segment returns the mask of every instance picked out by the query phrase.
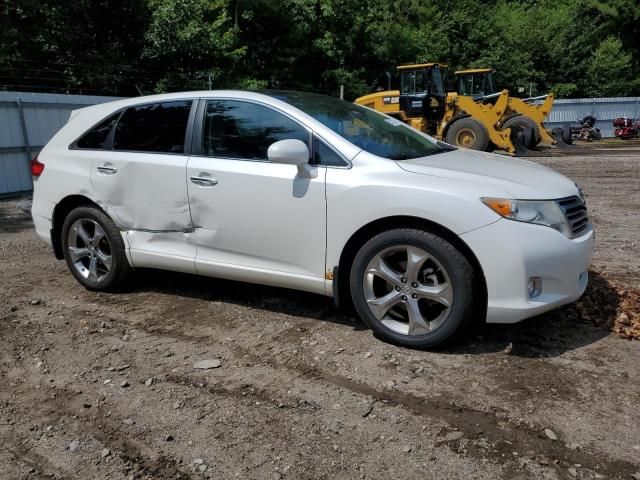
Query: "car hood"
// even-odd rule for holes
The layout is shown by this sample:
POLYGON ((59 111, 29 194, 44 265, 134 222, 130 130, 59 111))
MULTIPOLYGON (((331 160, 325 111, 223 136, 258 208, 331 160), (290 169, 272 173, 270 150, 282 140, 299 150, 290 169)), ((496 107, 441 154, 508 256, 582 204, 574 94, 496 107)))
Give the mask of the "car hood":
POLYGON ((464 149, 458 149, 450 152, 414 159, 397 161, 398 165, 406 171, 419 174, 453 179, 499 189, 518 199, 556 199, 578 194, 576 185, 572 180, 553 170, 535 163, 511 157, 464 149))

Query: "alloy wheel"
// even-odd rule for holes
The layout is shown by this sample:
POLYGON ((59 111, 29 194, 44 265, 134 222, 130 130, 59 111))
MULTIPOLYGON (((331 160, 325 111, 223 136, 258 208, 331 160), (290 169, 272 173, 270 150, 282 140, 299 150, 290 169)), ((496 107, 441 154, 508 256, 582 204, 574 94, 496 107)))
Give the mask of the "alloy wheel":
POLYGON ((112 267, 112 252, 109 240, 103 228, 94 220, 87 218, 80 218, 73 222, 69 230, 68 237, 68 251, 70 260, 73 267, 82 277, 91 281, 99 283, 108 275, 112 267))
POLYGON ((401 245, 384 249, 376 254, 369 262, 363 276, 363 289, 366 302, 375 319, 388 328, 400 334, 412 336, 429 334, 441 327, 449 316, 453 301, 453 290, 448 273, 439 261, 432 255, 420 248, 408 245, 401 245))

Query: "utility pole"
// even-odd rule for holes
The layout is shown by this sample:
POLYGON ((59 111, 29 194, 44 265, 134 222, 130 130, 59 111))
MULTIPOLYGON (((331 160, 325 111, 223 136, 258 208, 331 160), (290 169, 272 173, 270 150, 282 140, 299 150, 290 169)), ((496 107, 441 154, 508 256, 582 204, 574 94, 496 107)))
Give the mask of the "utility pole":
POLYGON ((343 100, 344 100, 344 86, 342 83, 340 86, 340 99, 343 100))
POLYGON ((208 75, 208 89, 211 90, 212 90, 212 75, 210 72, 208 75))

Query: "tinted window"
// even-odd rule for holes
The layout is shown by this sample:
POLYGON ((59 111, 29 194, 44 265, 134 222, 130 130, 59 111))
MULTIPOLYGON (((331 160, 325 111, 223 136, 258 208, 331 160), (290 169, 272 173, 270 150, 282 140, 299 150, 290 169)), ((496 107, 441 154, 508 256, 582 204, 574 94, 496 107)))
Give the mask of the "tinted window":
POLYGON ((110 132, 121 113, 119 112, 109 117, 89 131, 78 140, 76 144, 78 148, 99 149, 103 148, 110 132))
POLYGON ((138 106, 127 109, 117 123, 114 138, 114 149, 119 150, 176 153, 183 153, 186 130, 192 101, 175 101, 138 106))
POLYGON ((343 158, 337 154, 334 150, 329 147, 321 140, 316 137, 314 140, 314 164, 318 165, 331 166, 346 166, 347 164, 343 158))
POLYGON ((278 91, 280 92, 265 92, 298 108, 363 150, 378 156, 395 160, 412 159, 445 152, 456 148, 438 142, 397 120, 364 107, 328 96, 300 92, 278 91))
POLYGON ((215 100, 207 102, 204 122, 203 143, 203 154, 216 157, 235 158, 254 160, 267 160, 267 150, 274 142, 285 139, 298 139, 308 144, 309 136, 308 132, 297 123, 282 114, 264 106, 246 102, 227 100, 215 100))

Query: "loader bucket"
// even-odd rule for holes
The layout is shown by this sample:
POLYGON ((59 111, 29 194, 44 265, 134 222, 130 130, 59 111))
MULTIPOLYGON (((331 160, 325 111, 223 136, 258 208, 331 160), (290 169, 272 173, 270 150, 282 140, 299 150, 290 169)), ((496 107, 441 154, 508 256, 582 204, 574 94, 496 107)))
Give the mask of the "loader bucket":
POLYGON ((535 133, 533 129, 529 127, 526 128, 512 128, 511 140, 515 148, 514 155, 518 157, 536 156, 537 150, 528 148, 527 145, 535 145, 535 133))
POLYGON ((571 128, 568 124, 563 127, 554 128, 552 131, 552 134, 556 142, 555 144, 557 148, 566 149, 576 146, 572 144, 571 133, 571 128))

